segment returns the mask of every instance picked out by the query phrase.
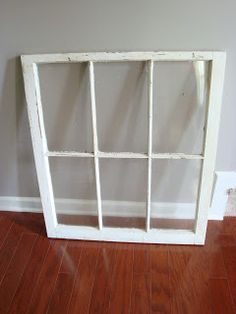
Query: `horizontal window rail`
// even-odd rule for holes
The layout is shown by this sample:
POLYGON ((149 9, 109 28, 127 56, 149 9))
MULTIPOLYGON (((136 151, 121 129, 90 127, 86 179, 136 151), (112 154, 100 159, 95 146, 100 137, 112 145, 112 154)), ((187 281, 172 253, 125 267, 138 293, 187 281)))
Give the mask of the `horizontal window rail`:
MULTIPOLYGON (((192 154, 178 153, 153 153, 149 155, 146 153, 123 152, 103 152, 99 151, 95 154, 99 158, 109 158, 140 159, 148 159, 149 157, 153 159, 181 159, 200 160, 205 159, 203 155, 192 154)), ((46 156, 51 157, 80 157, 84 158, 89 157, 94 157, 95 155, 93 152, 89 153, 85 152, 67 151, 48 151, 47 153, 46 151, 46 156)))

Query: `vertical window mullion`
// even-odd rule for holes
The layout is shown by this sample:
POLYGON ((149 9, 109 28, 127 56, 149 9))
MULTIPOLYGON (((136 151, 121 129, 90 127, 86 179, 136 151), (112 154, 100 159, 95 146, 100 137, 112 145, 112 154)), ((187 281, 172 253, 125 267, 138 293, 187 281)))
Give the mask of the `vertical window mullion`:
POLYGON ((153 60, 150 60, 147 62, 148 66, 148 176, 147 189, 147 193, 146 224, 146 231, 148 232, 150 229, 151 204, 151 193, 152 173, 152 145, 153 125, 153 60))
POLYGON ((90 90, 91 106, 92 118, 93 138, 94 156, 95 176, 96 183, 97 203, 98 217, 98 221, 99 229, 102 230, 103 226, 102 215, 101 194, 101 190, 100 175, 99 166, 98 147, 98 143, 97 126, 96 109, 95 88, 94 67, 94 63, 91 61, 89 61, 89 70, 90 90))

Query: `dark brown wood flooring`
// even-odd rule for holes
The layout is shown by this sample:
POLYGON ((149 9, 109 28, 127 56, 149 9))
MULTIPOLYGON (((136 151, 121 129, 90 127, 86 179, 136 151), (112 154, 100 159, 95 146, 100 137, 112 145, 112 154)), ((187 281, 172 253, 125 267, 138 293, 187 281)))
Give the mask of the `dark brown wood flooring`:
POLYGON ((209 222, 206 245, 202 247, 192 246, 152 245, 56 240, 50 240, 46 236, 42 214, 5 213, 0 211, 0 313, 79 313, 83 314, 88 313, 136 313, 158 313, 203 314, 207 313, 218 314, 236 313, 236 218, 225 218, 223 222, 209 222))

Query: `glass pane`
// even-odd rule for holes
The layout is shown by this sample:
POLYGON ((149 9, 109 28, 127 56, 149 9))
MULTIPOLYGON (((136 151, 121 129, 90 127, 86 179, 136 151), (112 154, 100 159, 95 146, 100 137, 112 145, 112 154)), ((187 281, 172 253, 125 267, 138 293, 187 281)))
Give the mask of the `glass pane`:
POLYGON ((80 63, 76 64, 45 64, 39 66, 39 76, 40 80, 41 94, 45 126, 49 150, 54 151, 69 151, 92 152, 93 150, 91 117, 89 83, 89 76, 87 63, 80 63))
POLYGON ((195 219, 197 198, 198 188, 198 184, 202 162, 198 160, 153 160, 152 177, 151 215, 151 228, 162 228, 185 229, 193 230, 195 219))
POLYGON ((138 228, 144 229, 146 221, 146 202, 147 162, 146 160, 124 159, 100 159, 100 166, 101 188, 102 199, 104 226, 115 227, 138 228))
POLYGON ((97 210, 96 191, 94 169, 94 162, 93 158, 80 158, 58 157, 50 157, 50 166, 55 202, 57 218, 59 223, 73 225, 85 225, 98 227, 97 210))
POLYGON ((191 154, 201 154, 203 151, 203 144, 207 102, 208 78, 208 62, 202 61, 197 62, 161 62, 155 63, 154 70, 154 106, 153 129, 153 151, 159 153, 177 153, 179 152, 191 154))
POLYGON ((114 62, 112 63, 99 63, 95 65, 95 80, 97 107, 98 127, 98 133, 99 147, 101 151, 128 152, 126 151, 137 152, 147 152, 147 85, 146 64, 143 62, 114 62))

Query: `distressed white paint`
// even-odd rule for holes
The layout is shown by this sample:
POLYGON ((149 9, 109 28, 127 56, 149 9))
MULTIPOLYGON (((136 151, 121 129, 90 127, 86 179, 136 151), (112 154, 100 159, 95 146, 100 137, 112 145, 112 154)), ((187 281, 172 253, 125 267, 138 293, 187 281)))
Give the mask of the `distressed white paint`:
POLYGON ((210 85, 209 96, 208 111, 207 115, 205 139, 204 148, 204 159, 203 161, 199 189, 198 207, 197 211, 195 233, 196 231, 196 243, 200 244, 204 244, 205 240, 208 214, 208 210, 210 206, 211 196, 213 185, 214 173, 216 156, 217 142, 220 118, 221 106, 221 102, 223 90, 224 74, 226 58, 225 54, 214 53, 214 57, 211 63, 211 70, 210 85))
POLYGON ((197 160, 205 158, 201 155, 196 155, 180 153, 153 153, 152 156, 153 159, 186 159, 193 160, 197 159, 197 160))
POLYGON ((206 94, 207 75, 206 66, 206 62, 204 61, 194 61, 193 63, 194 65, 196 81, 197 93, 197 100, 199 105, 202 106, 204 105, 204 101, 206 94))
POLYGON ((91 227, 84 227, 61 225, 56 226, 56 235, 58 238, 75 239, 93 240, 106 241, 111 241, 115 242, 119 241, 124 242, 134 242, 149 243, 186 244, 194 244, 194 240, 195 236, 194 232, 187 230, 173 230, 157 229, 159 230, 152 229, 148 232, 139 229, 121 228, 106 228, 104 227, 101 231, 91 227))
POLYGON ((102 216, 101 193, 100 180, 99 166, 99 162, 97 154, 98 150, 98 146, 97 125, 96 110, 95 89, 95 88, 94 67, 93 62, 89 61, 89 73, 90 87, 91 107, 92 117, 93 137, 94 155, 95 173, 96 187, 97 197, 98 217, 99 228, 101 231, 103 227, 102 216))
POLYGON ((152 60, 148 61, 148 75, 149 73, 148 80, 148 172, 147 191, 147 195, 146 216, 146 231, 149 232, 150 228, 151 208, 151 199, 152 179, 152 146, 153 138, 152 140, 153 130, 153 67, 154 65, 152 60))
MULTIPOLYGON (((179 159, 200 160, 204 158, 202 155, 195 155, 180 153, 154 153, 148 154, 144 153, 122 152, 103 152, 97 151, 96 156, 99 158, 122 158, 143 159, 148 159, 150 155, 152 159, 179 159)), ((48 151, 47 150, 46 155, 52 157, 95 157, 94 153, 88 153, 72 151, 48 151)))
POLYGON ((220 113, 220 108, 223 85, 225 61, 225 52, 210 52, 188 51, 186 52, 153 52, 97 53, 77 53, 34 55, 22 56, 22 61, 28 110, 38 178, 48 236, 54 237, 97 240, 162 243, 197 244, 204 244, 208 212, 212 187, 220 113), (210 85, 210 91, 204 150, 204 155, 192 155, 181 153, 153 154, 151 145, 152 135, 152 98, 153 89, 152 76, 153 61, 211 61, 212 67, 210 85), (94 79, 94 62, 117 62, 120 61, 148 61, 150 66, 149 73, 149 140, 148 153, 116 152, 99 152, 97 136, 96 107, 94 79), (89 62, 90 89, 92 116, 94 153, 72 152, 48 152, 44 128, 37 69, 37 63, 59 63, 62 62, 89 62), (152 158, 167 159, 202 159, 203 163, 199 187, 199 194, 195 232, 176 230, 156 230, 150 229, 151 166, 152 158), (147 230, 108 228, 103 229, 99 167, 99 158, 146 158, 148 162, 147 217, 147 230), (95 228, 67 226, 57 224, 48 160, 49 156, 94 158, 98 208, 99 230, 95 228))
POLYGON ((47 150, 47 145, 44 126, 42 114, 42 109, 39 84, 38 73, 36 64, 26 64, 22 61, 23 70, 25 91, 26 97, 29 120, 35 160, 40 192, 42 200, 43 210, 47 233, 49 237, 56 237, 55 228, 57 225, 57 220, 53 195, 50 172, 49 168, 48 157, 44 155, 47 150))
POLYGON ((58 151, 60 152, 54 151, 47 151, 46 154, 46 156, 51 157, 85 157, 83 158, 88 157, 94 157, 94 154, 92 153, 88 153, 72 151, 58 151))
POLYGON ((144 153, 140 153, 124 152, 98 152, 97 155, 100 158, 128 158, 137 159, 148 158, 148 155, 144 153))
MULTIPOLYGON (((88 61, 97 62, 107 62, 130 61, 145 61, 149 60, 158 61, 183 61, 212 60, 214 57, 216 52, 212 52, 204 51, 191 51, 177 52, 175 51, 163 52, 105 52, 83 53, 74 53, 50 54, 30 55, 26 55, 22 56, 24 63, 32 64, 33 63, 56 63, 79 62, 90 62, 88 61)), ((217 52, 217 53, 221 54, 223 52, 217 52)))

